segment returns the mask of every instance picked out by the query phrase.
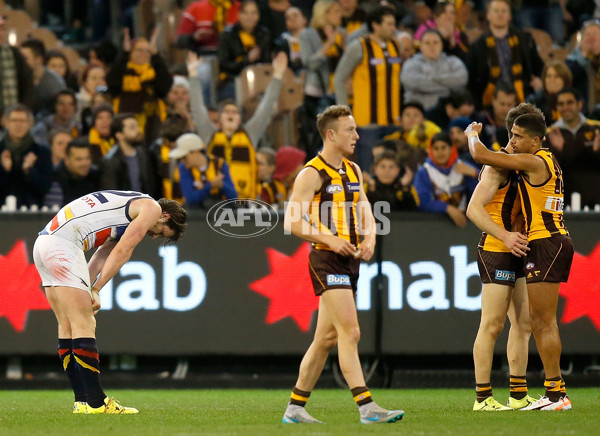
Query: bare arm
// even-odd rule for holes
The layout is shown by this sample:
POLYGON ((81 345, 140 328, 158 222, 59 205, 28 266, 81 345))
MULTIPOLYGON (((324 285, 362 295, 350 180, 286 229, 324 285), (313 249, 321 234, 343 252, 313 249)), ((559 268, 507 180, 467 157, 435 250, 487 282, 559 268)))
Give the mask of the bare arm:
POLYGON ((100 275, 94 286, 95 289, 99 291, 108 281, 114 277, 119 270, 130 258, 134 249, 147 234, 148 230, 155 224, 156 224, 162 213, 161 208, 155 201, 147 199, 140 199, 131 203, 130 209, 130 215, 134 218, 129 225, 121 238, 113 248, 107 257, 101 269, 100 275))
POLYGON ((474 191, 467 209, 467 216, 473 222, 484 232, 502 241, 511 251, 516 256, 526 255, 527 245, 527 238, 520 233, 507 231, 495 222, 486 210, 485 207, 491 200, 502 183, 505 179, 505 175, 490 167, 485 167, 480 180, 474 191))
POLYGON ((107 258, 118 242, 114 241, 108 241, 102 245, 95 251, 90 260, 88 264, 88 268, 90 276, 91 281, 91 285, 93 285, 96 278, 101 271, 107 258))
POLYGON ((324 226, 317 228, 310 221, 308 217, 309 207, 313 200, 315 193, 320 187, 322 182, 318 173, 315 169, 309 167, 301 171, 294 182, 294 188, 286 209, 284 221, 284 230, 310 242, 321 243, 327 245, 335 252, 342 255, 350 256, 354 256, 357 251, 355 247, 347 241, 334 235, 324 226))
POLYGON ((373 256, 376 240, 376 225, 370 203, 364 191, 364 186, 362 173, 358 166, 354 165, 355 170, 359 177, 360 187, 359 198, 356 207, 358 216, 361 221, 361 225, 362 233, 364 236, 361 243, 358 257, 363 260, 368 261, 373 256))
POLYGON ((469 150, 474 160, 479 163, 510 170, 523 171, 530 173, 547 174, 546 166, 543 160, 529 153, 523 153, 509 154, 502 152, 494 152, 488 149, 479 139, 478 135, 481 130, 481 123, 471 123, 464 132, 468 137, 469 150))

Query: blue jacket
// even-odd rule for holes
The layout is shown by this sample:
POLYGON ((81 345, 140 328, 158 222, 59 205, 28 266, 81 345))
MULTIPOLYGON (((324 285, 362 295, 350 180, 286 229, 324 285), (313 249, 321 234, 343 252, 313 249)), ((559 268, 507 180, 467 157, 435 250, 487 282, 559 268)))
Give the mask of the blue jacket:
POLYGON ((219 172, 223 173, 224 177, 223 182, 223 186, 216 192, 211 193, 213 187, 210 181, 211 177, 207 177, 207 171, 199 173, 202 180, 202 186, 199 190, 195 185, 197 181, 192 172, 194 170, 189 170, 181 163, 179 163, 180 185, 182 193, 185 199, 186 206, 193 206, 200 207, 204 206, 204 202, 211 196, 217 200, 236 199, 238 195, 231 177, 228 165, 224 160, 210 156, 209 159, 209 166, 215 164, 218 160, 220 164, 219 172))

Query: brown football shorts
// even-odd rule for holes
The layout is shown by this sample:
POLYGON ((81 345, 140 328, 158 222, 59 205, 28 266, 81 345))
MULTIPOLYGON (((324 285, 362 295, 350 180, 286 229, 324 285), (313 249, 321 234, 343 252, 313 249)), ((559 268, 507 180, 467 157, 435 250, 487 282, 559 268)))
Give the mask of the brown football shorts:
POLYGON ((352 257, 344 256, 328 250, 317 250, 313 248, 310 252, 309 257, 309 270, 314 289, 315 295, 319 296, 325 291, 331 289, 350 289, 356 294, 359 274, 360 260, 352 257))
POLYGON ((524 277, 523 270, 523 259, 516 256, 509 252, 496 252, 488 251, 478 248, 478 252, 477 263, 482 283, 492 283, 509 286, 514 286, 517 279, 524 277))
POLYGON ((556 283, 569 281, 568 280, 574 253, 572 242, 570 237, 565 235, 556 235, 549 238, 538 239, 529 242, 529 246, 530 250, 524 261, 524 271, 527 283, 543 282, 556 283))

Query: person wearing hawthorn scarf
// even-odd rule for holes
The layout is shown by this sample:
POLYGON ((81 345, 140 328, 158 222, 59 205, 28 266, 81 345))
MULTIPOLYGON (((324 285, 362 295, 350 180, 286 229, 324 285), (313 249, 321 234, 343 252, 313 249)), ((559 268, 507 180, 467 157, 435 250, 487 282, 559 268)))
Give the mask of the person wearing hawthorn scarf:
POLYGON ((114 113, 134 113, 145 138, 145 143, 149 144, 158 137, 158 131, 161 123, 166 117, 166 108, 164 100, 171 88, 173 81, 166 64, 157 51, 158 29, 155 29, 150 40, 139 38, 132 42, 129 35, 129 31, 126 27, 123 32, 123 49, 113 64, 107 75, 106 79, 110 92, 114 97, 114 113))
POLYGON ((476 102, 477 108, 481 109, 491 104, 497 82, 512 83, 517 93, 518 102, 524 102, 526 96, 542 87, 540 76, 544 65, 538 54, 534 40, 529 33, 518 30, 511 26, 511 17, 510 4, 508 0, 493 0, 488 4, 486 16, 489 23, 489 30, 479 37, 470 47, 467 62, 469 77, 468 89, 473 92, 476 102))
POLYGON ((20 102, 31 108, 33 96, 33 73, 23 56, 17 48, 11 46, 4 41, 5 27, 5 17, 0 14, 0 113, 4 113, 5 109, 20 102))
POLYGON ((219 67, 219 101, 229 98, 235 98, 235 91, 234 80, 247 66, 260 63, 271 63, 271 36, 269 30, 259 24, 260 16, 258 6, 255 0, 244 0, 240 8, 238 21, 232 28, 225 31, 220 35, 217 52, 219 67))

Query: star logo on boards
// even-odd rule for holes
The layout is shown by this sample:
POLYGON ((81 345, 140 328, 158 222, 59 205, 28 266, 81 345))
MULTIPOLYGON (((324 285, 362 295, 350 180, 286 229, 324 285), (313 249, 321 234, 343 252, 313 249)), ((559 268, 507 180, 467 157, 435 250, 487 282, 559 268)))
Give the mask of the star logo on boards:
POLYGON ((8 254, 4 256, 0 255, 0 277, 2 277, 2 286, 0 286, 0 317, 5 317, 10 323, 15 331, 20 333, 24 331, 29 310, 49 310, 50 306, 40 286, 41 280, 34 264, 29 264, 25 241, 20 239, 14 245, 8 254))
POLYGON ((561 284, 559 293, 566 301, 565 307, 561 319, 561 323, 570 323, 582 317, 588 317, 598 331, 600 331, 600 245, 599 243, 587 257, 575 252, 568 282, 561 284))
POLYGON ((270 299, 270 302, 265 321, 266 324, 272 324, 288 317, 292 318, 302 332, 308 332, 314 311, 318 310, 319 300, 314 294, 308 267, 308 257, 310 250, 310 244, 303 242, 296 252, 290 256, 268 247, 266 252, 270 270, 270 274, 249 284, 250 289, 270 299))

